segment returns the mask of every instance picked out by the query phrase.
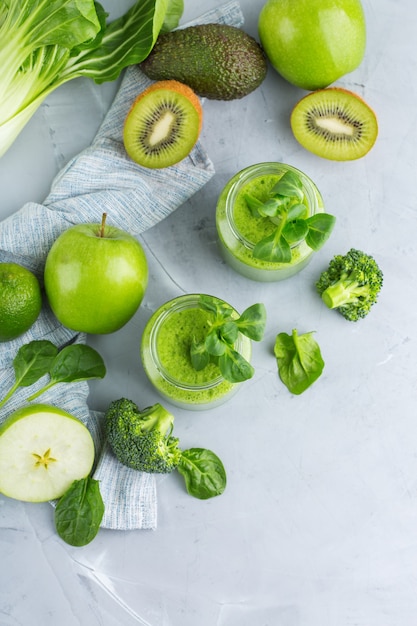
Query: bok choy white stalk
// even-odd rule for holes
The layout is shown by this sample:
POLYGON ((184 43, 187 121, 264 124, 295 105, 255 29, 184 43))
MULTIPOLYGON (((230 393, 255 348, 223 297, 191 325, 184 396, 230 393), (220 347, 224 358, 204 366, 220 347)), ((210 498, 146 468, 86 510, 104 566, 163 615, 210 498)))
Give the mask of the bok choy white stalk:
POLYGON ((124 15, 107 24, 107 15, 103 7, 93 0, 0 0, 0 152, 0 157, 5 153, 48 94, 67 81, 82 76, 91 78, 97 83, 115 80, 126 66, 141 62, 149 54, 163 25, 169 6, 171 25, 174 3, 170 0, 138 0, 124 15))

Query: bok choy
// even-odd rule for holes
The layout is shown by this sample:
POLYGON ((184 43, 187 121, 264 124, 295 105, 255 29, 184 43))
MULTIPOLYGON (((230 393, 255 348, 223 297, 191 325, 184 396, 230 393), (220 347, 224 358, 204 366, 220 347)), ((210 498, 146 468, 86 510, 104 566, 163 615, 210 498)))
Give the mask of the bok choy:
POLYGON ((177 12, 178 21, 182 10, 181 5, 172 0, 138 0, 123 16, 106 24, 107 15, 103 7, 93 0, 0 0, 0 65, 2 69, 0 81, 0 157, 5 153, 48 94, 67 81, 81 76, 91 78, 97 83, 115 80, 126 66, 141 62, 150 52, 160 31, 164 29, 165 16, 169 13, 170 28, 176 23, 171 11, 177 12))

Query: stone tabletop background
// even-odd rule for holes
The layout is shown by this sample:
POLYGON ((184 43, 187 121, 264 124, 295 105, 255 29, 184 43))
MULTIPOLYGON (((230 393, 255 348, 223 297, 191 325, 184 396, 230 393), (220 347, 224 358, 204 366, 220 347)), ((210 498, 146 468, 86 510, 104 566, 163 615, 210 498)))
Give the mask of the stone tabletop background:
MULTIPOLYGON (((271 68, 263 85, 244 99, 228 102, 205 101, 202 139, 217 173, 203 189, 175 213, 140 237, 150 265, 150 283, 143 305, 128 325, 113 335, 88 339, 104 356, 109 371, 105 381, 92 382, 89 403, 92 409, 105 410, 111 400, 125 395, 144 407, 159 400, 142 371, 139 356, 140 337, 147 319, 158 306, 175 295, 203 291, 223 298, 240 310, 256 302, 264 302, 269 316, 264 342, 254 345, 255 375, 227 405, 205 412, 175 410, 177 434, 184 446, 202 445, 218 452, 228 471, 228 487, 221 497, 203 502, 188 497, 178 475, 158 477, 158 528, 154 531, 100 531, 95 541, 83 548, 72 548, 61 541, 55 532, 50 504, 26 504, 0 496, 0 626, 8 626, 378 626, 415 626, 417 610, 417 328, 415 268, 417 264, 417 122, 416 117, 417 11, 413 0, 363 0, 368 30, 367 53, 361 66, 336 83, 363 96, 379 115, 379 137, 372 151, 363 159, 347 163, 328 162, 305 151, 293 138, 289 124, 290 109, 306 93, 282 80, 271 68), (320 188, 327 210, 338 217, 332 238, 302 273, 282 283, 264 284, 248 281, 225 266, 218 251, 215 228, 215 203, 224 184, 235 172, 256 162, 284 161, 306 172, 320 188), (366 319, 354 324, 322 306, 313 284, 332 256, 355 246, 375 255, 384 271, 384 286, 378 302, 366 319), (279 379, 272 349, 277 332, 314 331, 326 364, 322 377, 302 396, 291 396, 279 379)), ((57 172, 93 138, 116 93, 118 82, 101 85, 77 78, 50 95, 0 162, 0 218, 6 218, 28 201, 43 201, 57 172)), ((241 0, 245 30, 256 37, 261 0, 241 0)), ((187 0, 183 22, 223 3, 217 0, 187 0)), ((105 0, 111 19, 123 13, 132 4, 127 0, 105 0)))

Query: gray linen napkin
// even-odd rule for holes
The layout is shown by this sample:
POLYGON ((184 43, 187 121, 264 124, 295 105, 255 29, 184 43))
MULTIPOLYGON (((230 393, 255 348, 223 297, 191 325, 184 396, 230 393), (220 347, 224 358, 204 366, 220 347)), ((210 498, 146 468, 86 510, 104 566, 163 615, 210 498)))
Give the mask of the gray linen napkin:
MULTIPOLYGON (((109 213, 109 222, 136 236, 153 226, 180 206, 207 182, 214 174, 213 166, 199 141, 189 156, 177 165, 161 170, 149 170, 139 167, 128 158, 123 147, 122 133, 123 123, 129 107, 138 93, 151 83, 135 65, 125 71, 118 93, 91 146, 70 161, 53 181, 51 190, 43 204, 27 203, 20 210, 0 223, 0 262, 17 262, 32 270, 42 282, 44 262, 52 244, 59 234, 75 223, 100 221, 103 212, 109 213)), ((88 383, 73 383, 58 385, 38 398, 40 402, 55 405, 78 417, 89 429, 95 441, 96 461, 94 476, 99 482, 105 506, 102 527, 122 530, 133 529, 155 529, 157 524, 157 504, 155 479, 153 475, 132 470, 121 465, 111 453, 103 438, 102 414, 88 408, 88 383)), ((45 305, 38 319, 32 328, 19 338, 0 345, 0 397, 3 397, 14 381, 12 362, 20 346, 35 339, 48 339, 60 348, 71 342, 86 342, 86 335, 68 330, 60 324, 45 305)), ((243 20, 239 4, 233 0, 221 7, 206 13, 193 23, 220 22, 241 27, 243 20)), ((13 411, 25 404, 28 392, 21 388, 0 411, 0 423, 13 411)), ((41 380, 31 388, 31 393, 42 386, 45 381, 41 380)))

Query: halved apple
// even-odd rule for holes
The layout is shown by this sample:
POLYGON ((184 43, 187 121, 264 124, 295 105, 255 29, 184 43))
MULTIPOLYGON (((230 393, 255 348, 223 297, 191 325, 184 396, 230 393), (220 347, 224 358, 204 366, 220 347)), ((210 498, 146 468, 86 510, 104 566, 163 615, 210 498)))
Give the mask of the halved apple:
POLYGON ((53 406, 42 404, 33 404, 18 410, 9 416, 0 428, 0 492, 11 498, 31 502, 42 502, 61 497, 68 489, 74 480, 78 480, 88 475, 92 468, 94 460, 94 442, 88 429, 81 421, 72 415, 53 406))

